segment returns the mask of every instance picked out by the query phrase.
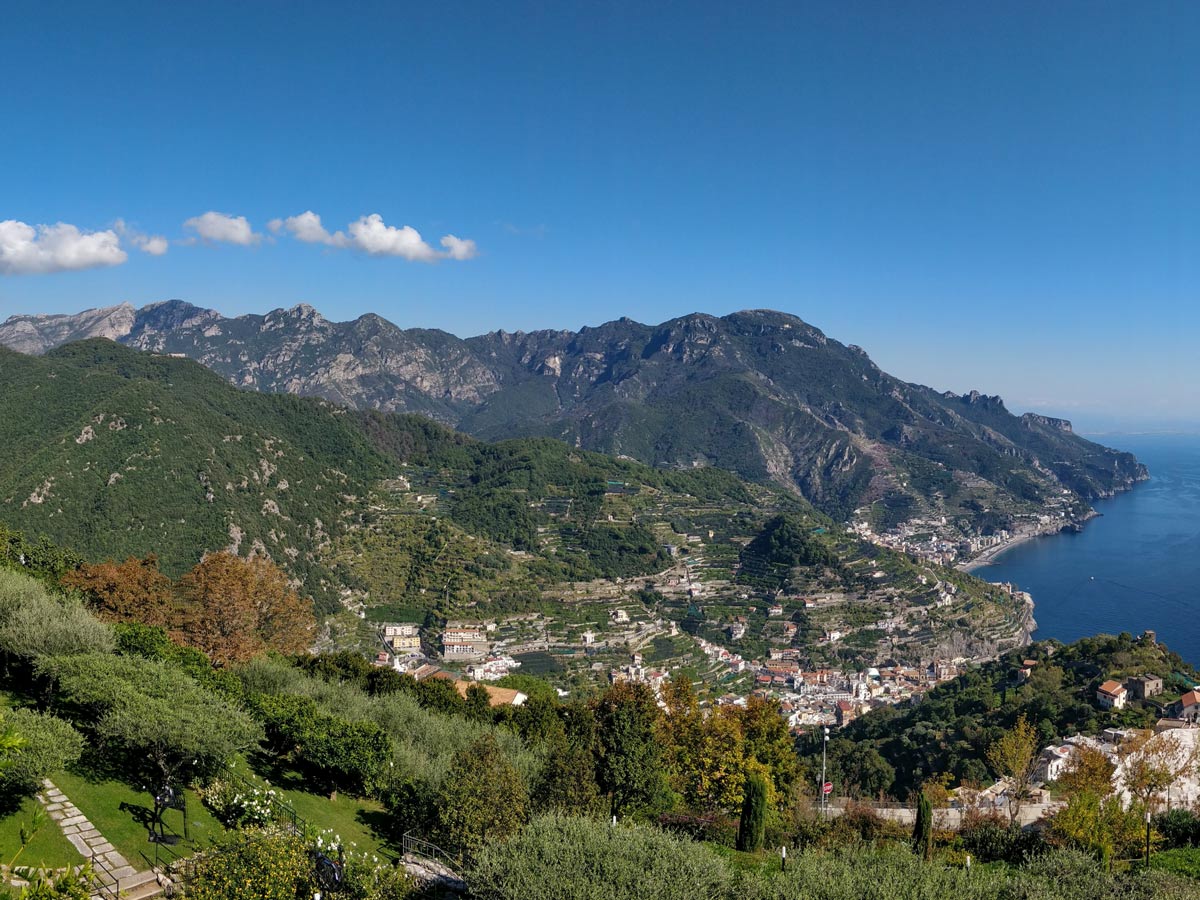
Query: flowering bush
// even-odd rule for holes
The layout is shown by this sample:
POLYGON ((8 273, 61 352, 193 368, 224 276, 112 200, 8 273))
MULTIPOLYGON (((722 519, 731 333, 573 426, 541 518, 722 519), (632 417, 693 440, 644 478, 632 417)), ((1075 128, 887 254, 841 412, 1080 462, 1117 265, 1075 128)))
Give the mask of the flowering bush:
POLYGON ((359 852, 351 846, 342 857, 339 853, 340 837, 326 830, 310 842, 295 834, 269 830, 248 830, 229 835, 199 860, 193 880, 188 886, 188 900, 294 900, 298 897, 311 897, 320 886, 316 880, 318 853, 342 865, 342 881, 336 896, 345 900, 400 900, 410 895, 414 885, 403 868, 395 868, 371 854, 359 852))
POLYGON ((277 793, 273 788, 251 789, 240 788, 224 780, 218 779, 198 791, 202 801, 218 820, 228 828, 262 828, 273 820, 274 807, 277 800, 277 793))

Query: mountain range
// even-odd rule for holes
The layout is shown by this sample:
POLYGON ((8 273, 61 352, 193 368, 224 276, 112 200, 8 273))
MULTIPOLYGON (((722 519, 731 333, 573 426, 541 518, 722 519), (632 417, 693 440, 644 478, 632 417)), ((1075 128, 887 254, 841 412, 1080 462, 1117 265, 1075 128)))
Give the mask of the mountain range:
POLYGON ((972 391, 959 395, 905 382, 880 370, 860 347, 841 344, 795 316, 767 310, 749 310, 719 317, 696 313, 651 326, 626 318, 578 331, 494 332, 465 340, 435 329, 404 329, 372 313, 349 322, 331 322, 307 305, 233 318, 177 300, 135 308, 127 304, 73 315, 12 317, 0 326, 0 344, 33 355, 80 338, 106 337, 141 351, 191 357, 241 388, 318 397, 351 407, 422 414, 482 439, 541 436, 662 467, 720 466, 752 481, 786 486, 840 521, 874 509, 876 526, 884 528, 922 516, 947 517, 967 534, 1005 526, 1013 513, 1033 513, 1049 499, 1067 497, 1077 518, 1088 515, 1088 501, 1128 488, 1148 474, 1132 455, 1100 446, 1074 434, 1068 421, 1031 414, 1013 416, 1000 398, 972 391))
MULTIPOLYGON (((216 549, 272 558, 324 615, 333 645, 372 648, 377 640, 369 622, 537 611, 587 627, 580 600, 626 596, 664 605, 662 613, 716 641, 735 615, 767 617, 763 599, 783 595, 833 598, 793 623, 809 651, 872 664, 902 651, 910 658, 988 656, 1028 639, 1031 612, 1021 599, 982 581, 872 545, 777 485, 749 483, 718 467, 656 468, 537 437, 486 443, 419 416, 351 409, 320 399, 239 389, 192 360, 142 352, 94 337, 33 356, 0 350, 0 524, 97 560, 154 554, 161 569, 174 578, 216 549), (819 636, 832 630, 847 635, 845 646, 816 647, 819 636)), ((742 649, 763 653, 761 642, 742 649)))

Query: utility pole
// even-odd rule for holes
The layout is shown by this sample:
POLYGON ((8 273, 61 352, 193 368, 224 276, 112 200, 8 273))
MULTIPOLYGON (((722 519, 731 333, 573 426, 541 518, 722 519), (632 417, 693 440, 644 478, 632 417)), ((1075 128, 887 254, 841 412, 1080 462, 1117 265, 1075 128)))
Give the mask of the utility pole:
POLYGON ((827 801, 828 795, 825 790, 826 780, 826 768, 827 746, 830 732, 828 726, 825 726, 823 730, 822 770, 820 787, 821 793, 821 808, 823 817, 827 817, 827 801))
POLYGON ((1151 814, 1148 808, 1145 813, 1146 831, 1145 856, 1145 864, 1147 869, 1149 868, 1150 860, 1151 830, 1151 814))

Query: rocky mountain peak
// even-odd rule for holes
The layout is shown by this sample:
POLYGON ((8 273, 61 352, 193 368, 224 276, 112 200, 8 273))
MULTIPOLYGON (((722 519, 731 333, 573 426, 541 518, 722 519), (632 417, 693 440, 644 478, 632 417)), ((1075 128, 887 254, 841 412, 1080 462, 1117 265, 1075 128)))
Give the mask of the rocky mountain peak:
POLYGON ((1073 428, 1072 424, 1069 420, 1041 415, 1027 412, 1021 416, 1021 421, 1027 425, 1039 425, 1067 433, 1073 433, 1073 428))

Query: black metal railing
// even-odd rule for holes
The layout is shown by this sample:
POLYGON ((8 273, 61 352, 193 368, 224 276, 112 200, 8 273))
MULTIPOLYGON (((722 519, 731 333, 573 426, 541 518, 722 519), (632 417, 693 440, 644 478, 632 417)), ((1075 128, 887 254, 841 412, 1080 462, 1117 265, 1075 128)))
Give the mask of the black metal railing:
POLYGON ((402 850, 404 854, 426 859, 433 861, 443 866, 455 874, 462 870, 465 860, 460 856, 456 857, 435 844, 417 836, 412 832, 406 832, 402 837, 402 850))
POLYGON ((103 898, 107 900, 118 900, 120 892, 119 878, 109 864, 99 854, 93 854, 90 858, 93 882, 91 892, 93 896, 103 898))

